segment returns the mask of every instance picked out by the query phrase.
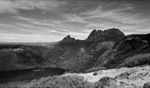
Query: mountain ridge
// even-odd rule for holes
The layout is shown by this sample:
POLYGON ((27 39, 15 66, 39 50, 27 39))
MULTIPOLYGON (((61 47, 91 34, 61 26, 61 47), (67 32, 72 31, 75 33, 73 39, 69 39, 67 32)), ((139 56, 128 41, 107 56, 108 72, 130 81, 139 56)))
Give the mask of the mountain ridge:
POLYGON ((93 32, 92 30, 88 37, 84 40, 76 39, 75 38, 70 36, 71 35, 68 35, 65 37, 60 41, 59 40, 60 43, 73 42, 80 41, 93 42, 108 41, 112 39, 110 38, 113 37, 117 38, 112 40, 118 41, 116 40, 121 38, 118 38, 119 35, 119 37, 123 37, 126 35, 118 29, 116 28, 109 28, 111 29, 103 30, 98 30, 94 29, 93 32), (109 38, 111 39, 105 39, 106 38, 104 37, 109 38), (99 39, 96 39, 97 38, 99 39))
POLYGON ((118 37, 123 37, 126 35, 118 29, 116 28, 112 28, 110 29, 102 31, 104 30, 93 30, 90 34, 86 40, 87 41, 101 41, 110 40, 114 40, 121 39, 117 37, 120 36, 118 37), (116 37, 115 38, 115 39, 112 38, 116 37), (106 38, 107 38, 107 39, 106 40, 106 38))
MULTIPOLYGON (((0 59, 0 63, 2 63, 0 69, 1 71, 10 70, 16 70, 28 68, 43 67, 56 67, 74 71, 77 72, 82 72, 87 69, 91 68, 95 63, 98 60, 96 59, 98 58, 94 59, 96 54, 96 57, 97 55, 102 54, 107 50, 115 43, 112 42, 116 42, 116 37, 121 39, 124 35, 122 32, 117 29, 110 29, 107 31, 108 30, 101 32, 103 33, 99 33, 100 30, 97 30, 97 35, 94 35, 95 36, 98 38, 101 38, 101 35, 104 40, 98 40, 100 41, 94 40, 95 41, 80 40, 74 38, 69 35, 65 37, 60 41, 54 44, 49 45, 43 46, 33 46, 35 47, 28 45, 13 45, 9 44, 5 45, 0 45, 1 46, 0 50, 0 54, 1 54, 0 58, 6 58, 10 61, 8 62, 7 63, 5 59, 0 59), (121 35, 112 36, 115 37, 111 40, 112 39, 106 39, 109 37, 105 34, 109 34, 110 37, 111 32, 112 33, 119 34, 123 34, 120 36, 121 35), (12 57, 8 59, 8 55, 11 55, 12 57), (103 36, 104 34, 106 35, 104 36, 103 36)), ((93 36, 92 34, 91 38, 93 38, 93 36)))
POLYGON ((108 69, 113 68, 117 68, 123 66, 128 66, 127 62, 133 62, 133 60, 137 60, 134 58, 138 57, 139 62, 134 63, 133 65, 146 64, 141 61, 148 61, 147 65, 149 63, 150 43, 150 34, 137 34, 129 35, 125 36, 123 32, 122 33, 119 29, 113 28, 112 29, 104 30, 105 31, 99 30, 93 30, 85 40, 79 40, 74 38, 69 35, 65 37, 60 41, 50 46, 40 46, 20 45, 8 45, 10 44, 4 45, 0 44, 0 54, 1 54, 0 58, 0 63, 1 63, 0 67, 0 71, 15 70, 30 68, 41 67, 54 67, 61 68, 72 71, 77 72, 85 72, 86 70, 93 69, 106 68, 108 69), (139 57, 145 58, 149 58, 147 59, 142 59, 144 60, 139 59, 139 57), (9 55, 13 56, 10 58, 8 58, 8 54, 9 55), (9 62, 6 61, 8 60, 9 62))
POLYGON ((119 29, 113 28, 112 29, 104 30, 105 31, 99 30, 93 30, 85 40, 78 40, 74 38, 73 38, 69 35, 65 37, 60 41, 57 43, 59 44, 54 47, 57 48, 59 47, 59 49, 63 50, 64 54, 63 56, 60 56, 62 60, 67 60, 63 62, 59 62, 61 63, 62 68, 63 67, 62 65, 67 65, 68 63, 72 63, 72 66, 65 66, 64 67, 68 69, 68 68, 69 67, 69 69, 74 69, 74 70, 78 68, 79 72, 84 70, 88 68, 91 68, 97 60, 98 59, 94 57, 99 55, 97 54, 102 54, 106 51, 108 50, 113 46, 114 42, 118 41, 119 40, 125 36, 123 32, 122 33, 119 29), (84 52, 80 52, 83 50, 84 50, 84 52), (92 41, 90 40, 91 38, 92 40, 92 41), (66 51, 67 53, 67 54, 65 53, 66 51), (67 57, 68 59, 68 60, 66 59, 67 57), (96 38, 98 39, 95 39, 96 38))

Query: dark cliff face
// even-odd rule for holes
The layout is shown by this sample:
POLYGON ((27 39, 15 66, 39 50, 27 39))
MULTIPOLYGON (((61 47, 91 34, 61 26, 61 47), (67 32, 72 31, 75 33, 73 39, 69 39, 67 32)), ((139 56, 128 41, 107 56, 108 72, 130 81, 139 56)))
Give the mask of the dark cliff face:
POLYGON ((125 67, 130 67, 143 65, 150 64, 150 34, 138 34, 134 35, 129 35, 125 37, 119 41, 117 41, 113 47, 109 52, 105 53, 105 55, 99 57, 99 61, 94 65, 97 66, 103 66, 107 68, 125 67))
POLYGON ((92 42, 95 41, 93 42, 102 41, 117 41, 119 39, 124 37, 125 36, 124 33, 122 33, 119 29, 113 28, 112 29, 104 30, 105 31, 99 30, 93 30, 86 40, 87 41, 92 42))
POLYGON ((119 50, 123 50, 123 51, 136 49, 140 47, 142 48, 145 47, 149 46, 150 42, 150 34, 144 34, 146 35, 142 34, 139 34, 135 35, 131 35, 127 36, 121 40, 117 42, 116 43, 114 47, 115 48, 117 48, 119 50))

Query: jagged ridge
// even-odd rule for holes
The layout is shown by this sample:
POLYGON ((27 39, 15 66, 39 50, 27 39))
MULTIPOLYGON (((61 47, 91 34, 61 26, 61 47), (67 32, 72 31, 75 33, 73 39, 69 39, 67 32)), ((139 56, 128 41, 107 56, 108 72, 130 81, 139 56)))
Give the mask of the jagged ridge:
POLYGON ((123 32, 122 33, 119 29, 113 28, 112 29, 104 30, 105 31, 99 30, 93 30, 86 40, 87 41, 95 41, 93 42, 102 41, 107 41, 105 40, 110 41, 108 40, 113 41, 111 40, 118 41, 116 40, 120 39, 120 37, 124 37, 125 36, 123 32))

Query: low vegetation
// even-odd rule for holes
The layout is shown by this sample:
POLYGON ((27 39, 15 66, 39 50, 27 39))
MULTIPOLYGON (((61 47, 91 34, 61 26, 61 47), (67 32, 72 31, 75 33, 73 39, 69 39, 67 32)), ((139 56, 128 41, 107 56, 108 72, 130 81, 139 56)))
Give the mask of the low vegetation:
POLYGON ((51 76, 39 79, 39 80, 36 79, 30 82, 17 82, 4 84, 0 84, 0 88, 143 88, 144 85, 149 82, 150 78, 150 74, 149 69, 150 71, 150 66, 144 66, 142 67, 125 68, 115 69, 105 70, 97 71, 96 75, 94 75, 94 72, 88 73, 67 73, 63 75, 59 76, 55 76, 51 77, 51 76))
POLYGON ((49 59, 45 57, 44 54, 47 49, 48 51, 47 47, 37 46, 20 45, 15 44, 17 45, 0 45, 0 71, 16 70, 31 68, 35 68, 43 65, 46 63, 46 59, 49 59))
POLYGON ((146 54, 141 54, 133 56, 128 58, 117 67, 130 67, 139 66, 146 65, 150 65, 150 53, 146 54))
POLYGON ((110 82, 108 82, 110 78, 106 77, 103 78, 98 81, 99 82, 93 83, 89 82, 83 79, 83 77, 77 76, 56 76, 52 77, 48 77, 39 79, 41 80, 36 80, 36 79, 32 81, 29 83, 24 83, 26 82, 22 83, 21 82, 15 83, 9 83, 4 85, 4 84, 2 85, 1 83, 0 87, 3 88, 104 88, 104 86, 108 86, 108 83, 110 82))

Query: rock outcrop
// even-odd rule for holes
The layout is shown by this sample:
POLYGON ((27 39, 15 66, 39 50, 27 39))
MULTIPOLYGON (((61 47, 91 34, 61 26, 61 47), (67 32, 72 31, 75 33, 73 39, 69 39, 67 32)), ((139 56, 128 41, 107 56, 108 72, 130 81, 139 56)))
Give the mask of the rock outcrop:
POLYGON ((119 29, 113 28, 112 29, 104 30, 105 31, 99 30, 93 30, 86 40, 86 41, 93 42, 107 41, 118 41, 119 39, 124 37, 125 36, 123 32, 122 33, 119 29))
POLYGON ((148 82, 144 84, 143 88, 150 88, 150 82, 148 82))
POLYGON ((62 41, 59 42, 62 43, 72 42, 72 43, 76 41, 76 39, 71 37, 69 34, 67 37, 66 35, 65 39, 64 37, 62 41))

